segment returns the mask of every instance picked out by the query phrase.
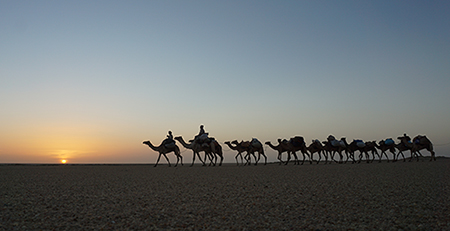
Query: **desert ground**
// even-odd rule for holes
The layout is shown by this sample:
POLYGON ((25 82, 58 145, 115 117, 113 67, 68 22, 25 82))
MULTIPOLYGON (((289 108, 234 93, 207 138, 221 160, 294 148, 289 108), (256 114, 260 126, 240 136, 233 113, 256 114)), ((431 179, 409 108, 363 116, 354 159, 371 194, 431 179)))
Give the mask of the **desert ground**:
POLYGON ((0 165, 0 230, 98 230, 103 229, 132 230, 450 230, 450 159, 440 158, 436 161, 403 162, 389 163, 329 164, 281 165, 276 163, 254 166, 238 166, 234 164, 212 167, 186 165, 177 167, 145 165, 0 165))

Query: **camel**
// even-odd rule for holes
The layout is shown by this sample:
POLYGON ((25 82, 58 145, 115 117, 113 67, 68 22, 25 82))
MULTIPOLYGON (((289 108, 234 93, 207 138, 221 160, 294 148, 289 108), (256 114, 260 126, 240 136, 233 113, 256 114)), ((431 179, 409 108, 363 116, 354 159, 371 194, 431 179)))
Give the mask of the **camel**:
MULTIPOLYGON (((383 154, 383 152, 380 156, 377 151, 377 146, 376 141, 368 141, 364 143, 366 144, 365 148, 364 148, 367 153, 370 151, 373 157, 371 163, 375 158, 375 153, 379 158, 379 162, 383 161, 382 160, 383 154)), ((389 159, 386 153, 385 152, 386 159, 387 157, 387 162, 389 162, 389 159)))
POLYGON ((177 158, 177 163, 176 161, 175 168, 178 164, 180 160, 181 161, 181 165, 183 165, 182 158, 179 147, 178 147, 175 143, 173 147, 165 147, 168 145, 165 145, 165 141, 162 142, 161 145, 157 146, 155 146, 149 141, 144 141, 143 144, 145 144, 149 146, 152 150, 158 152, 159 154, 156 164, 153 166, 156 167, 159 162, 161 155, 164 155, 168 163, 169 167, 171 166, 170 162, 167 156, 166 155, 167 153, 174 152, 177 158))
POLYGON ((244 142, 239 143, 235 140, 231 142, 229 141, 224 142, 225 144, 229 146, 229 148, 238 152, 236 156, 235 157, 237 165, 239 165, 238 156, 240 156, 242 164, 244 164, 243 162, 243 158, 242 154, 243 152, 247 152, 248 154, 248 147, 243 147, 242 144, 244 142), (231 145, 234 144, 235 146, 231 145))
MULTIPOLYGON (((179 137, 175 137, 174 139, 180 142, 184 148, 189 149, 191 149, 193 152, 193 157, 192 164, 189 166, 193 166, 195 161, 196 156, 198 156, 199 160, 201 161, 203 166, 205 166, 206 165, 204 161, 201 159, 200 152, 203 151, 206 153, 209 150, 205 150, 202 146, 197 144, 194 142, 187 144, 181 136, 177 136, 179 137)), ((205 160, 206 162, 206 157, 205 160)))
POLYGON ((261 157, 261 155, 265 158, 265 162, 264 165, 268 164, 267 163, 267 157, 264 153, 264 148, 262 144, 258 139, 254 138, 252 138, 252 140, 250 142, 249 152, 247 152, 245 159, 247 159, 248 163, 251 164, 251 158, 250 154, 252 154, 254 156, 255 160, 255 165, 257 165, 261 157), (258 152, 258 159, 256 159, 255 152, 258 152))
POLYGON ((283 152, 287 152, 289 150, 284 149, 282 145, 278 144, 279 145, 275 146, 269 141, 268 141, 264 143, 273 149, 278 152, 278 154, 277 158, 280 162, 279 161, 280 166, 281 164, 285 162, 283 162, 281 157, 283 152))
POLYGON ((191 165, 192 167, 195 161, 195 156, 197 155, 204 167, 207 157, 210 159, 210 165, 216 166, 217 162, 218 156, 220 157, 220 161, 219 166, 221 166, 223 161, 223 153, 222 148, 218 142, 213 138, 208 138, 210 142, 209 143, 205 143, 199 144, 195 141, 194 140, 190 141, 192 143, 186 143, 183 138, 180 136, 174 138, 181 143, 185 148, 193 150, 193 161, 191 165), (204 153, 205 151, 205 161, 202 161, 202 160, 199 153, 203 151, 204 153))
MULTIPOLYGON (((366 158, 366 162, 369 163, 371 162, 369 158, 370 158, 368 153, 366 150, 366 143, 360 140, 354 140, 349 144, 348 143, 347 148, 350 153, 354 156, 354 154, 357 150, 358 151, 360 152, 359 156, 359 160, 357 162, 360 163, 363 157, 363 153, 366 158)), ((356 162, 354 159, 352 163, 356 162)))
POLYGON ((290 160, 290 153, 294 155, 295 160, 294 164, 299 164, 299 161, 296 154, 297 151, 301 151, 303 158, 301 165, 303 165, 305 160, 305 154, 309 156, 310 164, 312 164, 312 161, 307 150, 307 148, 303 137, 299 136, 295 136, 288 141, 284 140, 280 142, 279 138, 278 141, 283 147, 284 148, 288 150, 288 157, 287 164, 290 160))
POLYGON ((214 165, 213 163, 214 167, 217 163, 218 156, 220 157, 220 161, 219 166, 221 166, 224 158, 223 155, 223 151, 222 147, 219 143, 218 141, 213 138, 209 138, 211 139, 210 145, 209 143, 211 149, 211 153, 214 154, 214 165))
MULTIPOLYGON (((397 144, 395 144, 395 147, 398 151, 397 156, 394 156, 394 159, 398 160, 398 159, 401 154, 403 158, 403 162, 407 161, 406 160, 405 155, 404 157, 403 151, 407 151, 409 150, 410 152, 412 147, 408 145, 401 142, 397 144)), ((411 160, 412 158, 412 152, 411 154, 411 160)))
POLYGON ((433 145, 429 139, 426 136, 418 135, 413 139, 413 150, 414 152, 418 152, 421 157, 422 155, 420 152, 420 150, 425 149, 430 152, 431 157, 430 161, 436 160, 435 153, 433 149, 433 145))
MULTIPOLYGON (((411 141, 410 137, 405 134, 404 135, 396 138, 400 140, 400 142, 396 147, 399 151, 397 158, 401 154, 403 157, 404 162, 405 160, 405 156, 403 155, 403 151, 410 150, 411 156, 409 161, 412 161, 413 158, 416 157, 417 161, 419 161, 419 154, 418 156, 414 149, 414 145, 411 141)), ((420 152, 419 153, 421 156, 420 152)))
MULTIPOLYGON (((246 161, 247 162, 243 165, 251 165, 251 154, 254 158, 255 160, 255 164, 256 166, 260 158, 261 154, 262 144, 261 147, 258 147, 258 143, 256 141, 254 144, 250 141, 243 141, 239 142, 236 140, 235 140, 231 142, 231 143, 242 148, 247 154, 243 157, 246 161), (258 151, 259 157, 258 159, 256 158, 255 151, 258 151)), ((241 161, 242 159, 242 154, 241 156, 241 161)), ((262 153, 265 157, 264 153, 262 153)))
POLYGON ((380 150, 381 150, 381 156, 386 155, 389 163, 389 159, 386 153, 387 149, 388 150, 393 154, 393 160, 391 161, 395 162, 396 161, 395 156, 396 158, 395 149, 395 144, 391 138, 387 138, 389 139, 379 141, 379 142, 377 145, 375 142, 375 146, 380 150))
POLYGON ((328 156, 324 150, 323 148, 324 148, 322 144, 319 140, 315 139, 317 140, 312 140, 312 142, 307 148, 311 156, 312 161, 314 161, 313 156, 313 154, 317 152, 319 156, 319 159, 318 159, 317 163, 318 165, 321 159, 321 155, 322 151, 325 158, 325 164, 326 164, 328 160, 328 156))
POLYGON ((294 157, 294 165, 298 164, 299 162, 297 155, 295 151, 293 151, 294 148, 290 144, 288 140, 284 139, 283 140, 279 139, 277 140, 280 146, 287 151, 287 161, 283 164, 287 165, 290 161, 291 157, 291 153, 294 157))
POLYGON ((344 142, 341 137, 341 141, 336 140, 333 135, 329 135, 329 136, 327 139, 327 141, 322 141, 322 142, 324 145, 324 150, 331 154, 331 159, 337 163, 344 163, 343 160, 342 150, 343 152, 344 150, 347 155, 347 161, 348 159, 348 152, 344 142), (334 157, 335 153, 338 153, 340 157, 340 160, 338 161, 334 160, 334 157))
POLYGON ((347 163, 350 158, 352 159, 352 164, 356 163, 357 162, 355 159, 355 151, 359 151, 359 147, 357 145, 353 146, 350 146, 346 140, 346 138, 344 137, 342 137, 339 142, 339 143, 346 155, 346 159, 344 163, 347 163))

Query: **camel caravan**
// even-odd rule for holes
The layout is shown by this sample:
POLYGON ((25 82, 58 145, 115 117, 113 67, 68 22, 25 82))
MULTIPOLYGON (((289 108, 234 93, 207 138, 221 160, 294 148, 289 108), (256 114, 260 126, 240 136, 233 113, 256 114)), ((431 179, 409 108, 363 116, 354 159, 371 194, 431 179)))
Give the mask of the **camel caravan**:
MULTIPOLYGON (((329 135, 326 141, 313 140, 308 146, 302 136, 296 136, 289 139, 277 139, 278 144, 273 144, 269 141, 264 143, 277 152, 278 163, 286 165, 292 161, 295 165, 303 165, 306 160, 311 164, 315 161, 318 165, 322 160, 326 165, 333 162, 343 164, 351 161, 352 164, 359 163, 364 160, 368 163, 372 163, 378 156, 378 162, 381 162, 383 157, 389 162, 399 160, 400 154, 406 162, 404 151, 410 151, 410 156, 409 161, 412 161, 415 157, 418 162, 420 157, 424 157, 420 151, 424 149, 430 152, 431 156, 430 161, 436 160, 432 142, 425 135, 418 135, 412 139, 405 134, 397 138, 400 143, 396 143, 391 137, 380 141, 365 141, 356 139, 348 143, 345 137, 338 140, 333 135, 329 135), (302 154, 302 160, 297 156, 297 152, 302 154), (286 153, 286 160, 283 162, 283 153, 286 153), (392 154, 391 161, 386 151, 392 154), (314 154, 318 155, 318 159, 314 160, 314 154)), ((164 156, 170 166, 170 162, 166 154, 173 152, 177 158, 176 167, 179 163, 183 166, 183 162, 180 150, 176 143, 177 140, 185 149, 193 150, 193 155, 192 162, 190 166, 194 165, 197 156, 203 166, 207 165, 209 159, 209 166, 221 166, 224 158, 222 147, 215 138, 209 137, 209 133, 205 132, 203 124, 201 125, 199 134, 187 142, 180 136, 174 138, 171 131, 169 131, 167 137, 159 146, 155 146, 149 141, 144 141, 143 144, 147 145, 153 150, 159 153, 155 166, 159 163, 161 156, 164 156), (205 153, 203 159, 200 154, 201 152, 205 153)), ((263 144, 257 138, 253 138, 249 141, 238 141, 236 140, 223 142, 232 150, 237 152, 235 159, 237 165, 252 165, 252 156, 256 166, 263 156, 265 166, 267 163, 267 158, 263 144)))

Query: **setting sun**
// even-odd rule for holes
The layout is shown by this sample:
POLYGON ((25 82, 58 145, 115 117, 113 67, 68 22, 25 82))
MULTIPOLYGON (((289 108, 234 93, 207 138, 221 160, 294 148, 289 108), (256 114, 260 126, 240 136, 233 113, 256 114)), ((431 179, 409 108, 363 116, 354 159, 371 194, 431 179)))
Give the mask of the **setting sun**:
POLYGON ((60 163, 64 164, 68 161, 64 159, 60 161, 62 162, 60 163))

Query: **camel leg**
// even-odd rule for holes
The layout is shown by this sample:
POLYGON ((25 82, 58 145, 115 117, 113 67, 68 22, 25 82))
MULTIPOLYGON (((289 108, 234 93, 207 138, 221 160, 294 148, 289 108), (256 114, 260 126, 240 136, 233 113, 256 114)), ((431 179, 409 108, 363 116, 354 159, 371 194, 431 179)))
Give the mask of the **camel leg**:
MULTIPOLYGON (((373 162, 375 159, 375 152, 372 151, 371 154, 372 152, 372 158, 371 162, 373 162)), ((376 154, 380 157, 379 162, 381 162, 381 156, 378 155, 378 153, 376 154)))
MULTIPOLYGON (((386 159, 387 157, 387 162, 389 162, 389 160, 387 154, 385 152, 386 159)), ((380 161, 380 163, 383 156, 383 153, 381 153, 380 161)))
POLYGON ((303 165, 305 161, 306 157, 304 153, 302 151, 303 159, 301 165, 303 165))
MULTIPOLYGON (((255 164, 254 165, 256 166, 258 162, 258 161, 255 154, 256 153, 252 153, 253 156, 255 160, 255 164)), ((259 152, 258 153, 260 156, 259 152)), ((250 158, 251 160, 251 155, 250 158)))
POLYGON ((396 155, 395 152, 390 152, 393 154, 393 158, 392 162, 396 162, 396 158, 395 160, 396 155))
POLYGON ((402 151, 400 151, 397 156, 397 161, 400 154, 401 154, 403 158, 403 162, 407 161, 406 160, 406 159, 402 151))
POLYGON ((291 156, 290 152, 288 152, 287 161, 286 160, 285 165, 287 165, 289 163, 291 156))
MULTIPOLYGON (((324 152, 325 158, 325 164, 329 163, 328 162, 328 158, 330 154, 328 151, 326 151, 324 152)), ((331 159, 330 162, 331 164, 331 159)))
POLYGON ((358 162, 359 164, 362 160, 362 153, 360 153, 358 162))
POLYGON ((295 159, 294 160, 294 165, 300 164, 299 163, 298 157, 296 153, 297 152, 294 152, 292 153, 295 159))
POLYGON ((192 164, 189 166, 192 167, 194 165, 196 154, 194 150, 193 152, 193 157, 192 164))
POLYGON ((264 153, 260 154, 263 155, 264 159, 265 157, 265 161, 264 165, 267 165, 267 157, 264 153))
POLYGON ((251 164, 251 160, 250 153, 247 152, 245 156, 244 157, 245 162, 246 161, 244 165, 244 166, 249 165, 251 164))
POLYGON ((176 157, 177 157, 177 161, 174 167, 177 167, 178 164, 181 159, 181 165, 183 165, 182 162, 182 156, 179 154, 175 153, 176 157))
POLYGON ((202 162, 202 166, 206 166, 207 161, 206 154, 202 160, 200 153, 201 152, 197 152, 198 157, 201 161, 202 162))
POLYGON ((279 164, 280 166, 283 162, 281 158, 281 154, 279 151, 278 154, 277 159, 279 160, 279 164))
POLYGON ((239 166, 238 157, 240 155, 239 151, 238 153, 235 157, 235 158, 237 165, 238 166, 239 166))
POLYGON ((341 152, 338 152, 340 158, 339 163, 342 164, 343 162, 343 156, 341 152))
POLYGON ((198 156, 198 158, 202 163, 204 166, 205 164, 201 158, 200 154, 197 152, 193 151, 193 157, 192 164, 190 166, 192 167, 194 164, 196 156, 198 156))
POLYGON ((207 153, 205 151, 205 159, 207 154, 209 160, 210 160, 210 162, 209 166, 215 166, 214 159, 214 155, 213 154, 209 152, 207 153))
POLYGON ((212 165, 216 166, 218 158, 216 153, 211 153, 214 154, 214 164, 212 165))
POLYGON ((198 159, 202 162, 202 166, 206 166, 206 157, 204 161, 202 159, 199 152, 196 152, 196 154, 198 157, 198 159))
POLYGON ((157 161, 154 166, 155 167, 156 167, 160 160, 160 158, 162 154, 160 152, 158 157, 157 160, 157 161))
POLYGON ((336 152, 337 151, 333 151, 332 153, 331 151, 331 160, 336 161, 334 162, 338 163, 335 159, 334 157, 336 152))
MULTIPOLYGON (((311 161, 314 162, 315 162, 314 157, 314 153, 309 152, 311 157, 311 161)), ((319 155, 320 157, 320 154, 319 155)))
MULTIPOLYGON (((419 153, 420 157, 425 158, 421 153, 420 150, 417 150, 417 153, 419 153)), ((418 158, 419 158, 419 157, 418 156, 418 158)))
POLYGON ((219 166, 221 166, 224 158, 223 155, 220 155, 220 159, 221 157, 220 161, 219 166))
POLYGON ((344 164, 346 164, 349 160, 350 158, 351 160, 351 154, 346 150, 345 149, 345 153, 346 161, 345 159, 344 164))
POLYGON ((261 154, 258 150, 258 158, 256 159, 255 157, 255 163, 256 161, 255 165, 257 165, 260 160, 261 156, 261 154))
POLYGON ((342 162, 344 162, 345 165, 347 163, 349 159, 349 155, 347 150, 345 150, 346 160, 342 162))
POLYGON ((311 155, 307 152, 303 154, 306 155, 307 155, 310 163, 311 165, 313 162, 312 155, 311 155))
POLYGON ((410 152, 411 156, 409 162, 411 162, 413 158, 413 155, 416 153, 413 153, 412 149, 410 152))
POLYGON ((391 154, 393 154, 393 157, 392 162, 396 162, 397 161, 396 158, 396 153, 391 151, 390 149, 391 154))
POLYGON ((432 150, 428 150, 430 151, 430 155, 431 155, 430 161, 434 161, 432 160, 436 161, 435 152, 432 150))
MULTIPOLYGON (((164 153, 162 153, 166 159, 170 168, 171 165, 170 162, 166 154, 164 153)), ((159 157, 158 160, 159 162, 159 157)))
POLYGON ((210 161, 209 167, 211 164, 211 159, 209 155, 205 150, 204 152, 204 159, 205 165, 206 165, 208 158, 210 161))
MULTIPOLYGON (((389 159, 387 154, 385 152, 386 159, 387 157, 387 161, 389 164, 389 159)), ((382 153, 381 156, 382 158, 382 153)))

